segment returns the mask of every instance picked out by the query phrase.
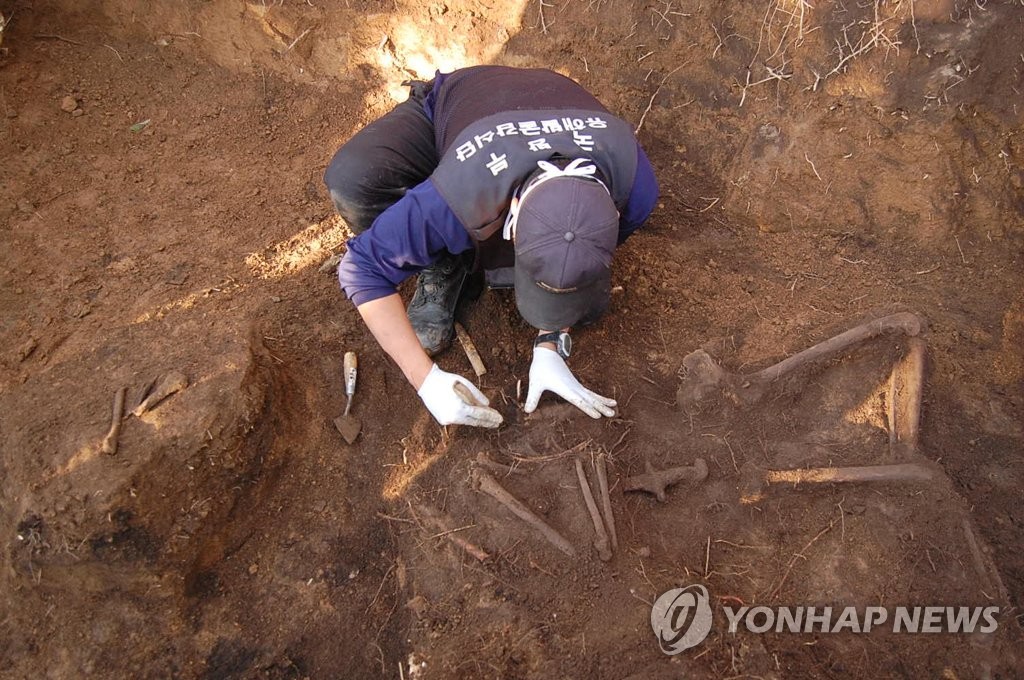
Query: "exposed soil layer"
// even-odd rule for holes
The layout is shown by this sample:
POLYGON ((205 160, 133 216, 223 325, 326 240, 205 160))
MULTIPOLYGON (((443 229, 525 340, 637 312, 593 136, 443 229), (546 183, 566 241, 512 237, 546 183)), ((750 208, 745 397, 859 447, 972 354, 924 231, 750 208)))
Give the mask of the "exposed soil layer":
MULTIPOLYGON (((942 0, 891 3, 697 2, 614 3, 603 0, 420 2, 95 2, 0 0, 0 331, 0 677, 108 677, 1019 677, 1024 566, 1020 490, 1024 484, 1024 98, 1024 6, 942 0), (499 432, 437 427, 320 264, 343 249, 348 230, 334 214, 319 177, 337 146, 404 96, 401 82, 470 63, 550 67, 577 79, 634 126, 657 171, 663 198, 648 224, 616 254, 612 310, 598 325, 575 332, 574 372, 593 390, 619 398, 619 418, 592 421, 549 395, 533 417, 522 414, 532 334, 503 292, 483 292, 461 315, 489 368, 479 382, 507 419, 499 432), (886 334, 773 384, 751 404, 714 394, 696 402, 678 398, 686 356, 701 347, 729 372, 748 374, 866 320, 903 310, 922 317, 927 353, 920 445, 912 460, 935 464, 942 474, 928 484, 773 486, 759 503, 740 503, 745 471, 892 463, 886 394, 891 370, 907 353, 906 337, 886 334), (721 607, 738 605, 1000 606, 999 629, 988 635, 727 633, 721 607), (706 585, 717 624, 700 648, 663 656, 649 625, 650 603, 671 586, 706 585), (591 460, 606 454, 620 546, 609 562, 600 562, 573 463, 578 455, 596 487, 591 460), (570 559, 471 483, 479 452, 518 470, 497 480, 574 545, 570 559), (155 378, 181 370, 190 385, 141 416, 125 417, 116 455, 101 453, 115 391, 126 386, 130 410, 155 378), (707 480, 671 487, 664 502, 622 489, 628 475, 695 462, 708 463, 707 480), (359 439, 348 447, 330 422, 345 408, 340 365, 347 349, 360 355, 359 439), (481 563, 453 537, 490 555, 481 563)), ((457 344, 438 359, 443 368, 471 376, 470 366, 457 344)))

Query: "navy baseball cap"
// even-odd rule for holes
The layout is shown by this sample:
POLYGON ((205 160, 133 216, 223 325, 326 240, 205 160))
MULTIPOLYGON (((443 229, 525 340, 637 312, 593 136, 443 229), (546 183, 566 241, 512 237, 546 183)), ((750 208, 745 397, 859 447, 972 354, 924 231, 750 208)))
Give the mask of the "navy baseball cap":
POLYGON ((554 172, 533 187, 528 185, 518 206, 514 233, 515 249, 515 297, 520 314, 531 325, 542 330, 557 330, 592 320, 607 307, 610 295, 611 262, 618 238, 619 213, 605 185, 594 177, 554 172))

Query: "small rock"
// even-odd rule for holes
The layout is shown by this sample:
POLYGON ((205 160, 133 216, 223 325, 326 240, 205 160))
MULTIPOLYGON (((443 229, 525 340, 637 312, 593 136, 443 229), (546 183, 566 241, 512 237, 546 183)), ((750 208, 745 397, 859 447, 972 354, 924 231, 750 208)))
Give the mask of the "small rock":
POLYGON ((320 274, 333 275, 336 271, 340 262, 343 257, 343 253, 338 253, 328 258, 320 265, 319 270, 320 274))
POLYGON ((651 553, 650 548, 646 546, 642 546, 636 551, 638 556, 645 558, 650 557, 651 553))
POLYGON ((17 358, 19 363, 24 361, 31 356, 38 346, 38 340, 31 338, 20 346, 19 347, 16 352, 17 358))
POLYGON ((67 95, 61 100, 60 107, 65 112, 71 113, 79 109, 79 103, 77 98, 71 95, 67 95))
POLYGON ((107 265, 107 270, 115 274, 124 274, 137 272, 138 270, 137 264, 134 258, 128 257, 127 257, 114 261, 107 265))
POLYGON ((271 301, 274 303, 280 303, 282 300, 282 298, 278 296, 271 296, 271 301))
POLYGON ((256 575, 258 572, 258 566, 255 562, 248 567, 248 573, 251 575, 256 575))
POLYGON ((91 308, 86 302, 76 301, 71 303, 67 310, 67 317, 74 319, 81 319, 87 316, 91 313, 91 308))
POLYGON ((6 111, 6 117, 12 119, 17 118, 18 114, 15 110, 11 109, 6 111))
POLYGON ((851 506, 849 510, 849 514, 856 515, 862 515, 866 510, 866 506, 860 504, 856 504, 851 506))
POLYGON ((71 112, 72 117, 78 117, 84 115, 84 111, 80 108, 76 109, 71 112))
POLYGON ((188 273, 179 267, 176 267, 170 271, 165 279, 165 282, 171 285, 180 286, 184 284, 188 278, 188 273))
POLYGON ((417 619, 421 619, 426 612, 429 606, 429 602, 421 595, 417 595, 406 603, 406 607, 415 615, 417 619))
POLYGON ((17 201, 17 208, 21 213, 26 214, 31 214, 35 212, 36 207, 30 200, 22 198, 17 201))

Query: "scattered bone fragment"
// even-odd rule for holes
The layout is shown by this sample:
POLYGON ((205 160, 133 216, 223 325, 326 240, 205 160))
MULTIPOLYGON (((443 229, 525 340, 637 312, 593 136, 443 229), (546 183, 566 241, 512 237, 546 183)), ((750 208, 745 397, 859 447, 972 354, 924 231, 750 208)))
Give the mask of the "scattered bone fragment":
POLYGON ((106 454, 111 455, 117 453, 118 443, 118 439, 121 428, 124 411, 124 404, 127 391, 127 387, 122 387, 115 393, 112 411, 112 419, 110 427, 101 444, 101 451, 106 454))
POLYGON ((659 471, 655 470, 649 462, 645 462, 645 472, 639 475, 635 475, 625 479, 625 491, 645 491, 654 495, 660 503, 666 501, 666 489, 671 486, 683 481, 698 482, 702 481, 707 477, 708 469, 706 462, 702 458, 697 458, 692 466, 684 466, 674 467, 659 471))
POLYGON ((172 371, 160 377, 148 394, 132 412, 137 418, 155 407, 163 400, 188 386, 188 378, 182 373, 178 371, 172 371))
POLYGON ((588 512, 592 520, 596 535, 594 545, 598 552, 600 559, 606 562, 610 560, 612 555, 609 545, 609 540, 600 514, 594 499, 581 462, 579 458, 575 458, 575 467, 579 483, 588 512))
POLYGON ((607 476, 607 456, 603 453, 597 457, 595 463, 602 502, 602 509, 613 551, 618 549, 617 532, 611 505, 611 501, 607 476))
POLYGON ((484 563, 491 558, 490 554, 467 540, 457 535, 453 531, 454 524, 448 516, 435 508, 425 505, 416 505, 415 510, 418 515, 422 516, 426 523, 438 532, 439 537, 443 537, 451 543, 479 561, 484 563))
POLYGON ((981 540, 974 530, 969 516, 964 516, 962 523, 969 549, 971 553, 977 575, 986 589, 993 591, 1000 601, 1006 603, 1010 602, 1009 593, 1000 575, 997 567, 983 550, 981 540))
POLYGON ((526 471, 520 468, 510 466, 494 461, 486 452, 480 451, 476 457, 476 463, 480 466, 484 467, 492 471, 506 476, 514 474, 526 474, 526 471))
POLYGON ((908 342, 908 352, 895 365, 891 374, 887 402, 889 430, 890 456, 895 460, 905 460, 917 452, 925 367, 925 357, 926 343, 920 337, 911 337, 908 342))
POLYGON ((160 376, 156 376, 148 382, 144 384, 142 388, 138 393, 134 400, 135 405, 132 409, 132 413, 134 414, 134 410, 141 405, 153 390, 160 376))
POLYGON ((476 466, 472 473, 474 487, 490 496, 499 502, 541 534, 557 548, 570 557, 576 557, 576 552, 572 545, 560 534, 531 511, 520 501, 503 488, 488 472, 476 466))

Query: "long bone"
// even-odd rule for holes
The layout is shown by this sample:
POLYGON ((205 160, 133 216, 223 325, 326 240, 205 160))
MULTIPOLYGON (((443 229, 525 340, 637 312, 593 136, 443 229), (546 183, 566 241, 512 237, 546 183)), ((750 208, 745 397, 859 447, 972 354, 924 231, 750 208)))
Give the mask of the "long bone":
POLYGON ((607 464, 606 455, 603 453, 598 456, 595 466, 597 473, 600 493, 602 502, 602 509, 613 551, 618 549, 617 533, 616 526, 612 509, 608 482, 607 477, 607 464))
POLYGON ((741 502, 747 504, 757 502, 764 499, 770 486, 786 484, 792 487, 801 484, 852 483, 879 482, 928 482, 938 479, 942 473, 935 466, 919 463, 907 463, 903 464, 846 467, 809 468, 786 470, 763 470, 750 465, 744 472, 741 480, 740 493, 741 502))
POLYGON ((472 478, 475 488, 489 495, 507 508, 514 514, 540 533, 557 548, 570 557, 576 557, 576 551, 568 540, 547 524, 497 482, 491 474, 479 467, 475 467, 472 472, 472 478))
POLYGON ((896 364, 892 370, 887 397, 890 455, 894 460, 907 459, 917 451, 924 379, 926 346, 923 338, 913 337, 908 340, 908 351, 896 364))
POLYGON ((601 560, 606 562, 610 560, 612 556, 609 539, 595 501, 580 459, 575 458, 575 467, 579 483, 586 506, 594 527, 596 536, 594 546, 597 550, 601 560))
POLYGON ((771 383, 808 365, 828 358, 870 339, 889 333, 898 332, 908 336, 918 336, 922 327, 922 320, 913 313, 903 312, 876 319, 855 327, 815 345, 762 370, 751 374, 736 374, 728 372, 703 350, 692 352, 684 358, 683 364, 687 372, 677 392, 677 404, 684 405, 699 401, 716 392, 722 392, 738 403, 752 403, 760 399, 771 383))

